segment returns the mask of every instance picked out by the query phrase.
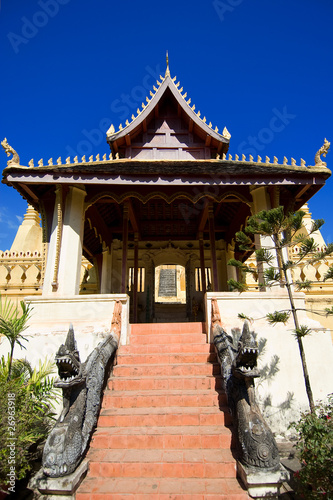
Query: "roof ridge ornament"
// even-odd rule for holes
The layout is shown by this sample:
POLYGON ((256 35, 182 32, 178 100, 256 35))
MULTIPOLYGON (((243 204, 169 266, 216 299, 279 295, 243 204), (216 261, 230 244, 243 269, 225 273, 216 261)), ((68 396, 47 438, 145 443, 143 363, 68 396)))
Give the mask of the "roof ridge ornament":
POLYGON ((165 79, 168 75, 169 77, 171 76, 170 73, 169 64, 169 60, 168 49, 166 52, 166 66, 165 79))
POLYGON ((321 156, 326 157, 326 156, 331 144, 325 137, 323 146, 318 150, 315 156, 315 166, 322 166, 327 167, 327 163, 322 160, 321 156))
POLYGON ((18 165, 20 164, 20 160, 19 156, 15 150, 9 145, 6 138, 5 137, 1 144, 6 153, 9 158, 10 154, 14 155, 12 157, 12 158, 7 161, 7 166, 14 165, 18 165))
POLYGON ((226 138, 226 139, 230 139, 231 137, 231 135, 228 130, 227 127, 224 127, 222 134, 222 136, 226 138))

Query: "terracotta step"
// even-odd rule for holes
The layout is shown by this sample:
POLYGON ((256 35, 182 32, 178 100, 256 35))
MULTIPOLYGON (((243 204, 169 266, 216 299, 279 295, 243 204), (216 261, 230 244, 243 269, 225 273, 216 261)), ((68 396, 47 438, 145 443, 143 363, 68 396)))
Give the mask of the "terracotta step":
POLYGON ((125 354, 119 353, 117 360, 117 365, 129 365, 152 364, 171 364, 194 363, 210 363, 217 362, 217 355, 214 353, 202 353, 204 354, 196 353, 179 353, 171 354, 167 353, 161 354, 125 354))
POLYGON ((136 426, 134 427, 145 426, 152 427, 157 425, 164 426, 187 426, 194 425, 198 426, 227 425, 231 425, 231 416, 227 407, 220 409, 216 407, 170 407, 168 408, 126 408, 120 409, 116 408, 106 409, 102 409, 98 423, 99 428, 106 427, 127 427, 136 426))
POLYGON ((148 345, 157 344, 163 344, 165 347, 169 344, 183 343, 186 344, 195 343, 199 343, 206 344, 206 335, 201 333, 181 333, 175 334, 170 328, 169 333, 141 334, 131 333, 130 338, 130 344, 135 345, 140 344, 138 345, 150 344, 148 345))
POLYGON ((101 449, 159 449, 163 450, 168 449, 195 449, 208 448, 213 449, 226 448, 230 448, 231 444, 231 430, 222 426, 187 426, 157 427, 110 427, 97 430, 93 436, 91 447, 101 449))
MULTIPOLYGON (((122 450, 117 450, 113 457, 111 453, 106 455, 105 461, 95 460, 91 460, 89 467, 91 475, 98 477, 151 477, 162 478, 166 477, 173 478, 191 477, 204 478, 236 478, 236 467, 233 461, 232 455, 227 459, 223 460, 223 455, 219 452, 220 460, 211 461, 208 453, 206 459, 201 453, 196 456, 196 461, 192 456, 192 450, 188 451, 179 450, 163 451, 167 455, 166 460, 151 460, 149 456, 149 451, 153 457, 162 454, 157 450, 145 450, 144 455, 141 450, 125 450, 122 457, 115 461, 115 456, 121 456, 122 454, 116 452, 122 450)), ((217 450, 208 450, 211 452, 217 450)))
POLYGON ((159 364, 153 365, 118 365, 114 367, 113 374, 116 377, 126 377, 151 376, 175 376, 216 375, 220 375, 220 367, 218 363, 211 364, 207 363, 195 363, 191 364, 175 364, 163 365, 159 364))
POLYGON ((207 375, 205 376, 168 377, 140 377, 136 378, 130 377, 114 377, 109 380, 108 387, 111 390, 126 390, 129 388, 136 391, 147 390, 162 390, 160 389, 178 390, 182 389, 187 390, 203 389, 210 390, 222 389, 222 377, 218 376, 215 377, 207 375))
POLYGON ((183 449, 161 450, 146 450, 143 454, 141 449, 132 449, 128 450, 120 449, 104 450, 96 449, 92 449, 90 455, 91 463, 103 463, 107 462, 112 463, 135 463, 139 462, 148 463, 197 463, 201 462, 212 463, 227 463, 233 461, 233 455, 231 450, 227 449, 205 449, 189 450, 183 449))
POLYGON ((118 353, 119 356, 125 354, 155 354, 168 352, 169 354, 178 353, 214 353, 215 351, 214 345, 206 343, 201 342, 199 343, 177 343, 173 344, 169 343, 167 347, 163 344, 140 344, 132 345, 134 344, 120 346, 118 353))
POLYGON ((156 390, 154 391, 106 391, 104 395, 102 408, 106 408, 110 407, 115 408, 157 407, 166 407, 175 406, 179 407, 188 406, 218 406, 226 404, 226 397, 224 392, 208 391, 188 391, 184 390, 180 391, 175 391, 156 390))
POLYGON ((151 323, 131 324, 131 334, 135 334, 146 335, 155 334, 157 337, 161 334, 168 334, 171 332, 174 334, 195 334, 199 333, 201 334, 205 333, 205 324, 200 322, 183 322, 179 323, 151 323))
POLYGON ((79 491, 76 495, 76 500, 102 500, 102 498, 116 500, 149 500, 150 498, 158 500, 247 500, 250 498, 242 488, 237 480, 232 478, 226 478, 218 479, 212 478, 208 479, 204 478, 177 478, 173 479, 167 478, 103 478, 87 477, 81 485, 79 491))

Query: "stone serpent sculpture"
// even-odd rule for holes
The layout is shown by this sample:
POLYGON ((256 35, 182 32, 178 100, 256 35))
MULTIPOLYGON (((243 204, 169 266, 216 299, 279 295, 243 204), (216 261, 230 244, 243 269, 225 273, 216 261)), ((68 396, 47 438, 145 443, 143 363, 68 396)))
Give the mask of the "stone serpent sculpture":
POLYGON ((258 346, 253 333, 250 329, 247 320, 244 324, 242 333, 236 346, 232 337, 227 334, 222 327, 219 317, 217 302, 212 300, 212 318, 213 340, 221 367, 221 372, 230 410, 233 416, 240 455, 240 462, 251 469, 277 471, 281 467, 277 445, 272 432, 263 417, 256 401, 255 394, 254 378, 259 377, 259 371, 257 367, 257 358, 259 353, 258 346))
POLYGON ((70 326, 65 343, 60 346, 55 358, 58 369, 59 376, 54 385, 63 390, 63 409, 57 422, 51 431, 44 446, 42 464, 44 476, 57 477, 65 476, 73 472, 81 461, 87 449, 91 435, 97 422, 101 401, 101 394, 107 369, 115 354, 118 346, 118 341, 113 334, 109 334, 91 353, 85 362, 81 363, 74 336, 73 326, 70 326))

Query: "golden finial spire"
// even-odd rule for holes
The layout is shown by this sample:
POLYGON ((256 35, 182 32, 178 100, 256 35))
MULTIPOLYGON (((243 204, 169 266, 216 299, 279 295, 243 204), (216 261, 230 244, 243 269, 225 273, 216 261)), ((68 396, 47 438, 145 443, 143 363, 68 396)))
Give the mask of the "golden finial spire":
POLYGON ((169 64, 169 60, 168 51, 166 51, 166 68, 165 77, 170 76, 169 64))

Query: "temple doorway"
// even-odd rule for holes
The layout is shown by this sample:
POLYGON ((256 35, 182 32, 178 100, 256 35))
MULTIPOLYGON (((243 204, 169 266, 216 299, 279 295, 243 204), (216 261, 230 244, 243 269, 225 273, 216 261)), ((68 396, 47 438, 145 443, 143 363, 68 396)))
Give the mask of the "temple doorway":
POLYGON ((175 264, 163 264, 155 267, 155 301, 154 306, 155 322, 183 322, 188 321, 186 303, 186 272, 184 266, 175 264))

